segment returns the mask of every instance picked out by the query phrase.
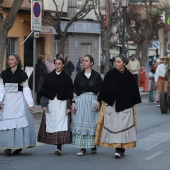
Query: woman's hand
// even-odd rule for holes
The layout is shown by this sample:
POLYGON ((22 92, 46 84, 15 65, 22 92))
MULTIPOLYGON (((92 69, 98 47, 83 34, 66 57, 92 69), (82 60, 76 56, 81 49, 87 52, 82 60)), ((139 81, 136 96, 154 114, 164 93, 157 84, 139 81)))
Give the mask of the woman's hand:
POLYGON ((98 111, 100 110, 100 102, 98 101, 97 100, 94 104, 95 110, 98 111))
POLYGON ((44 107, 42 108, 43 112, 47 112, 47 107, 44 107))
POLYGON ((66 116, 72 111, 70 109, 66 109, 66 116))
POLYGON ((34 107, 33 106, 29 108, 29 110, 32 114, 34 111, 34 107))
POLYGON ((74 103, 72 103, 71 110, 74 114, 76 110, 76 104, 74 103))
POLYGON ((0 101, 0 109, 2 109, 2 101, 0 101))

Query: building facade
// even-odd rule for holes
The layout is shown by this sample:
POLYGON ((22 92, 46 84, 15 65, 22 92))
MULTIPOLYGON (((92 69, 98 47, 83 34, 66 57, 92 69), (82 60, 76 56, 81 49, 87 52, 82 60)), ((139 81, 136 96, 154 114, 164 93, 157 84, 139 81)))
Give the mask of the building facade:
MULTIPOLYGON (((100 25, 94 20, 96 19, 95 14, 92 12, 86 16, 86 18, 81 21, 73 23, 69 28, 68 31, 64 54, 65 56, 69 56, 76 67, 79 57, 83 56, 87 54, 91 54, 94 57, 95 61, 94 69, 98 71, 100 64, 100 25)), ((15 52, 19 54, 21 58, 24 68, 28 66, 33 66, 33 34, 31 34, 31 4, 29 0, 25 0, 21 7, 16 17, 14 25, 8 33, 6 45, 6 53, 4 57, 4 69, 7 65, 7 60, 6 60, 10 53, 15 52)), ((40 55, 44 55, 46 59, 47 55, 55 56, 59 52, 60 46, 60 40, 54 28, 52 26, 42 23, 42 29, 40 33, 40 37, 36 41, 36 56, 40 55)), ((54 12, 55 8, 53 9, 54 5, 52 0, 43 0, 42 2, 43 12, 54 12)), ((69 3, 72 1, 68 1, 64 4, 63 9, 64 15, 66 15, 70 8, 75 2, 76 6, 76 13, 80 8, 82 1, 77 0, 73 3, 69 3)), ((5 19, 12 4, 13 0, 5 1, 1 4, 3 10, 3 15, 5 19)), ((61 27, 63 31, 67 21, 66 22, 64 18, 61 22, 61 27)), ((63 1, 59 0, 61 1, 56 1, 59 10, 61 10, 62 4, 63 1)), ((67 19, 73 16, 66 16, 67 19)))

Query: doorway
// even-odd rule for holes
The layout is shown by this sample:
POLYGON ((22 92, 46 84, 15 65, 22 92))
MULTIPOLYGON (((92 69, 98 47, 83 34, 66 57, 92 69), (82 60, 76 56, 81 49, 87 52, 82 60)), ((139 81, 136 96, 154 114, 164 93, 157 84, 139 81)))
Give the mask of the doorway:
MULTIPOLYGON (((24 67, 29 66, 33 66, 33 37, 29 37, 24 44, 24 67)), ((45 53, 45 38, 43 37, 39 37, 41 38, 36 39, 36 58, 39 55, 44 55, 45 53)), ((25 36, 24 38, 26 38, 25 36)))

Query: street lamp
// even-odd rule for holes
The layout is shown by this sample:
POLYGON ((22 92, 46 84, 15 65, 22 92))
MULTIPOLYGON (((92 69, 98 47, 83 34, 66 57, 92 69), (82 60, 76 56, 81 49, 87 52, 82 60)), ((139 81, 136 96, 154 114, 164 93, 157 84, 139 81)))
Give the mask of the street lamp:
POLYGON ((122 0, 121 2, 123 14, 123 26, 122 39, 122 52, 120 52, 125 54, 125 28, 126 14, 126 10, 128 6, 129 0, 122 0))

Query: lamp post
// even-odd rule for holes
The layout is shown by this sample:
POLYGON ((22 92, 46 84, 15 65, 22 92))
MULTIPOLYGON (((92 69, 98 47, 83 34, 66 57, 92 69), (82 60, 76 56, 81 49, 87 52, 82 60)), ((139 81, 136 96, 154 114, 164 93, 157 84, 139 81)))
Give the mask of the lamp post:
POLYGON ((128 4, 129 0, 122 0, 121 2, 123 14, 123 26, 122 39, 122 52, 120 52, 125 54, 125 30, 126 16, 126 11, 128 4))

